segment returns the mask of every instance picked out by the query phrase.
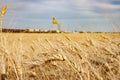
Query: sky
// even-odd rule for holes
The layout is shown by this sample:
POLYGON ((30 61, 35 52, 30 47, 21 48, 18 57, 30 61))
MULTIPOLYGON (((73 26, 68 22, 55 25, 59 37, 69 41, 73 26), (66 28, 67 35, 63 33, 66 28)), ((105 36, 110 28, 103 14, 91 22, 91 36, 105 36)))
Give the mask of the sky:
POLYGON ((24 29, 28 28, 47 29, 53 29, 52 21, 52 17, 56 17, 59 22, 61 25, 61 29, 65 31, 98 31, 102 32, 107 31, 107 32, 116 31, 120 31, 120 0, 0 0, 0 8, 2 5, 6 5, 8 6, 8 10, 6 14, 3 18, 3 26, 6 28, 15 28, 24 29))

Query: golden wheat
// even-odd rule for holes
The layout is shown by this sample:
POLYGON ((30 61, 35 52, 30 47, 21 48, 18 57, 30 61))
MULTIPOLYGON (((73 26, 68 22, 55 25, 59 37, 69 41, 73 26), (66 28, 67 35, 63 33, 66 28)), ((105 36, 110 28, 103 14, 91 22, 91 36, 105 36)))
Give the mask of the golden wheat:
POLYGON ((27 33, 12 33, 6 34, 8 33, 3 33, 1 34, 0 35, 0 64, 0 74, 5 74, 7 75, 6 80, 120 80, 120 33, 69 33, 51 34, 53 33, 45 34, 43 33, 39 34, 35 33, 31 34, 27 33), (4 59, 1 58, 3 57, 4 59))

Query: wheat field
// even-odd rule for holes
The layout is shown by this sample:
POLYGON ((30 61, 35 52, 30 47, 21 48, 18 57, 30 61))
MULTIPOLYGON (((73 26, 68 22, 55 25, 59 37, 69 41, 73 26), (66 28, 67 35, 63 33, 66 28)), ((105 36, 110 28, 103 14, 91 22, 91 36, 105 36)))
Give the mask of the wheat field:
POLYGON ((4 80, 120 80, 120 33, 40 33, 42 34, 36 33, 1 33, 0 36, 0 75, 5 74, 6 74, 6 79, 4 80))

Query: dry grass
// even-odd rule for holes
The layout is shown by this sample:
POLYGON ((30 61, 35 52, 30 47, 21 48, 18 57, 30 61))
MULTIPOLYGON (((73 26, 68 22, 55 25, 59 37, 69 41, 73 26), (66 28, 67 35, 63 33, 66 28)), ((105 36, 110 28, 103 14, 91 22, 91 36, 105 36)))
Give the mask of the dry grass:
POLYGON ((6 72, 7 76, 6 80, 120 80, 120 33, 78 33, 62 34, 64 33, 58 34, 29 34, 25 33, 27 34, 19 33, 21 34, 14 33, 8 34, 2 33, 4 34, 0 34, 0 63, 0 71, 1 73, 6 72), (1 58, 4 57, 4 59, 1 58))

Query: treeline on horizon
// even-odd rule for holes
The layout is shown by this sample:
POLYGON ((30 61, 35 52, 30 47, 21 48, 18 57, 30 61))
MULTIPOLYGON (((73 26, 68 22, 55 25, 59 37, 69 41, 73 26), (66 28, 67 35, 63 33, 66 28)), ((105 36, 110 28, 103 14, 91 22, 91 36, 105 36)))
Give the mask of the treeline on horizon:
MULTIPOLYGON (((40 30, 36 29, 31 30, 33 29, 29 30, 30 29, 11 29, 3 28, 2 31, 4 33, 74 33, 72 32, 61 31, 53 30, 44 30, 38 29, 40 30)), ((104 33, 102 32, 98 32, 84 31, 75 31, 73 32, 82 33, 104 33)), ((106 33, 120 33, 120 32, 103 32, 106 33)))

